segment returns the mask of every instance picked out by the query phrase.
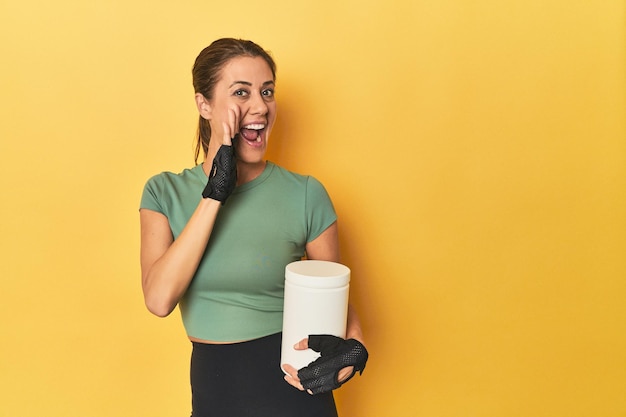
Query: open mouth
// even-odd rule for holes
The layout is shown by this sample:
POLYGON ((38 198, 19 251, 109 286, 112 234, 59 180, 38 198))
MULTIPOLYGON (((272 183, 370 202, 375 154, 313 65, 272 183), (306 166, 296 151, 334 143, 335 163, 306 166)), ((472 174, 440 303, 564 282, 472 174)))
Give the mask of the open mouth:
POLYGON ((243 126, 240 130, 240 136, 244 139, 249 142, 253 142, 260 143, 261 141, 262 133, 265 129, 266 125, 264 124, 248 124, 250 125, 243 126))

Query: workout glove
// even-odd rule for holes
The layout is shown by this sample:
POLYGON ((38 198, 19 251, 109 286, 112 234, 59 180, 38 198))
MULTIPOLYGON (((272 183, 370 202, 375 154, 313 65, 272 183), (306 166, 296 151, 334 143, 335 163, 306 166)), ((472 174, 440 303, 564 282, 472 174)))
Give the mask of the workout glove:
POLYGON ((208 182, 202 194, 203 198, 210 198, 219 201, 223 204, 235 188, 237 179, 236 162, 233 146, 222 145, 218 150, 213 160, 211 171, 208 176, 208 182))
POLYGON ((298 371, 298 376, 304 389, 309 390, 314 394, 326 392, 330 391, 339 387, 353 377, 357 370, 363 373, 368 357, 368 353, 365 347, 358 341, 354 339, 345 340, 336 336, 328 335, 310 335, 308 339, 308 346, 322 355, 312 363, 298 371), (349 366, 354 366, 352 373, 348 378, 341 382, 338 381, 338 375, 340 370, 349 366))

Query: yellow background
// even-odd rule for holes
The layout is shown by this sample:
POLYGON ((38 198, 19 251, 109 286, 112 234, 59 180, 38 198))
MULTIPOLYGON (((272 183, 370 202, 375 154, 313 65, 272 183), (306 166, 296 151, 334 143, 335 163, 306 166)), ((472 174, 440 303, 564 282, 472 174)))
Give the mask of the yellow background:
POLYGON ((226 36, 250 38, 271 50, 278 63, 278 119, 268 158, 298 172, 314 174, 327 186, 339 212, 343 261, 353 269, 352 296, 362 318, 371 356, 366 372, 336 393, 342 417, 467 416, 604 416, 626 416, 626 168, 625 9, 623 1, 526 0, 242 1, 0 0, 0 321, 0 416, 183 416, 189 413, 188 363, 190 350, 177 313, 161 321, 144 309, 140 288, 138 204, 144 181, 162 170, 178 171, 191 165, 196 118, 189 70, 198 52, 215 38, 226 36))

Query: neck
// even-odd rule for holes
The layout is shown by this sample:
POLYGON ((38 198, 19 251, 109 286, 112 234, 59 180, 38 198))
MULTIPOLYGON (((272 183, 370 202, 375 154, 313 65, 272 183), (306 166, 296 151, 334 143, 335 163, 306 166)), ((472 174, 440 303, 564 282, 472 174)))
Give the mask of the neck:
POLYGON ((267 162, 263 161, 252 163, 247 163, 237 159, 237 185, 241 185, 251 181, 261 175, 265 168, 267 162))

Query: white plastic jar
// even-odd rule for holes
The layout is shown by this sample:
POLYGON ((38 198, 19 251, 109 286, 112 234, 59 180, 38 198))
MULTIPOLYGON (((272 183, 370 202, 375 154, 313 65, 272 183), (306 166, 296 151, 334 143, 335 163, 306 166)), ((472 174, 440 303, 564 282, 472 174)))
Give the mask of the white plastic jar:
POLYGON ((291 263, 286 266, 282 341, 281 352, 281 365, 290 363, 295 369, 300 369, 318 358, 320 354, 310 349, 304 350, 295 350, 293 345, 312 334, 328 334, 345 338, 347 319, 349 291, 350 269, 344 265, 334 262, 314 260, 305 260, 291 263))

